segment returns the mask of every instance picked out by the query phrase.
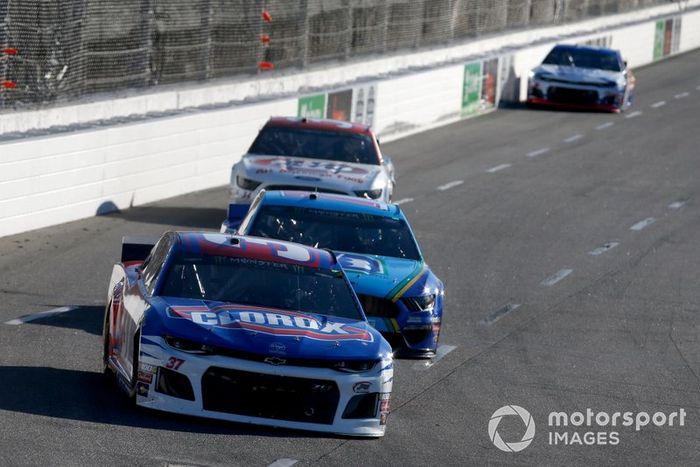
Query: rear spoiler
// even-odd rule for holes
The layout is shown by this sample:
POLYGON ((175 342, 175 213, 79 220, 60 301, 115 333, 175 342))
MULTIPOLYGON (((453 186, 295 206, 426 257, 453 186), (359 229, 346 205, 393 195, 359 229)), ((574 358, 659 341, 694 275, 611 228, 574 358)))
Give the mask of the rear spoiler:
POLYGON ((153 247, 159 239, 158 237, 134 236, 122 237, 121 262, 123 263, 133 261, 144 261, 150 253, 153 247))

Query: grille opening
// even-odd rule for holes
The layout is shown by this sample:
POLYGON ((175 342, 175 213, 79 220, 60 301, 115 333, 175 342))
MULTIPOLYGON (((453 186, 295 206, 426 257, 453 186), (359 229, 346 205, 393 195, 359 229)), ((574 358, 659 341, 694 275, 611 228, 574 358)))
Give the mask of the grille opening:
POLYGON ((170 396, 191 401, 195 400, 192 386, 188 378, 184 375, 165 368, 159 368, 158 375, 158 382, 156 386, 156 391, 170 396))
POLYGON ((362 394, 353 396, 348 403, 342 417, 344 419, 363 419, 376 417, 378 398, 379 393, 373 393, 369 394, 362 394))
POLYGON ((399 309, 396 303, 389 300, 368 295, 357 294, 366 316, 371 317, 396 318, 399 316, 399 309))
POLYGON ((598 92, 593 90, 584 90, 561 87, 550 87, 547 92, 548 96, 548 99, 564 103, 579 104, 596 104, 598 101, 598 92))
POLYGON ((214 367, 210 367, 202 377, 202 386, 203 408, 207 410, 262 418, 331 425, 334 419, 340 395, 335 381, 264 374, 214 367))

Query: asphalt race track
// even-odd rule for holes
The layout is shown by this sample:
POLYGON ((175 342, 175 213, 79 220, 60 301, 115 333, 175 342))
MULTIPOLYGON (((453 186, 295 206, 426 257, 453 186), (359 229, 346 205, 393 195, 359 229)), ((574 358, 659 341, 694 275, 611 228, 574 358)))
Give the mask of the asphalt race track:
MULTIPOLYGON (((167 229, 218 229, 228 197, 223 187, 109 215, 0 239, 0 464, 7 465, 279 465, 397 465, 572 464, 700 465, 700 52, 692 52, 639 70, 635 105, 624 114, 575 113, 519 108, 503 110, 384 145, 384 152, 394 157, 399 176, 396 196, 409 216, 430 265, 446 284, 447 296, 440 355, 434 362, 398 361, 387 435, 380 440, 364 440, 237 425, 131 409, 114 387, 103 382, 100 364, 102 315, 111 266, 118 257, 124 234, 158 235, 167 229), (684 426, 633 426, 549 427, 548 413, 585 411, 602 412, 686 412, 684 426), (513 404, 529 410, 537 427, 533 443, 521 452, 502 452, 491 443, 487 424, 496 409, 513 404), (550 432, 583 434, 618 432, 617 445, 550 444, 550 432), (15 319, 47 310, 58 311, 30 321, 15 319)), ((521 419, 504 416, 497 431, 506 442, 519 441, 526 430, 521 419)))

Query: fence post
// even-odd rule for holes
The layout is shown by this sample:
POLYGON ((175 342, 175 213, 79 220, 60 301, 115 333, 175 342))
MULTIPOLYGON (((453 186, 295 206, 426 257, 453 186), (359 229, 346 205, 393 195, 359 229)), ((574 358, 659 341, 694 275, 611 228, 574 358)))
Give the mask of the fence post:
POLYGON ((300 7, 303 12, 303 23, 301 26, 301 32, 303 39, 302 53, 301 60, 301 68, 307 68, 309 61, 309 29, 310 31, 309 22, 309 15, 308 0, 300 0, 300 7))
POLYGON ((209 80, 212 76, 212 28, 213 8, 211 0, 206 0, 206 8, 207 12, 206 23, 206 52, 205 75, 205 80, 209 80))
POLYGON ((383 9, 383 22, 382 29, 381 48, 381 52, 384 53, 387 51, 387 43, 389 24, 389 12, 390 10, 389 3, 391 3, 391 0, 382 1, 383 9))
MULTIPOLYGON (((0 25, 4 31, 4 40, 2 44, 3 51, 4 50, 10 47, 9 36, 9 24, 10 18, 9 14, 10 8, 10 0, 8 0, 5 5, 6 10, 3 18, 0 18, 0 25)), ((3 60, 2 75, 0 75, 0 83, 8 82, 9 60, 9 56, 3 53, 0 57, 3 60)), ((7 91, 3 88, 0 88, 0 109, 5 108, 6 104, 6 95, 7 91)))

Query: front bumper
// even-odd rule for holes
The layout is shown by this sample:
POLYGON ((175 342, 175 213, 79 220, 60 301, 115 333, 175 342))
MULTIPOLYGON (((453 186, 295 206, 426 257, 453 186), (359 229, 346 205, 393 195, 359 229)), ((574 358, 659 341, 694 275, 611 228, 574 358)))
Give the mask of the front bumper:
POLYGON ((427 311, 410 311, 402 300, 394 301, 377 297, 359 294, 360 301, 370 324, 381 333, 386 340, 390 343, 398 356, 419 358, 432 356, 436 353, 441 328, 442 308, 442 301, 441 297, 434 309, 427 311))
POLYGON ((171 347, 159 336, 143 336, 141 343, 141 354, 139 360, 139 378, 136 389, 136 405, 158 410, 214 419, 284 428, 326 432, 354 436, 380 437, 384 435, 389 409, 389 400, 393 379, 393 364, 390 356, 378 364, 372 370, 361 373, 345 373, 331 369, 276 365, 219 355, 204 355, 181 352, 171 347))
POLYGON ((581 84, 534 80, 531 79, 528 84, 527 104, 557 107, 578 110, 595 110, 611 112, 619 112, 625 104, 625 90, 614 87, 607 87, 581 84))

